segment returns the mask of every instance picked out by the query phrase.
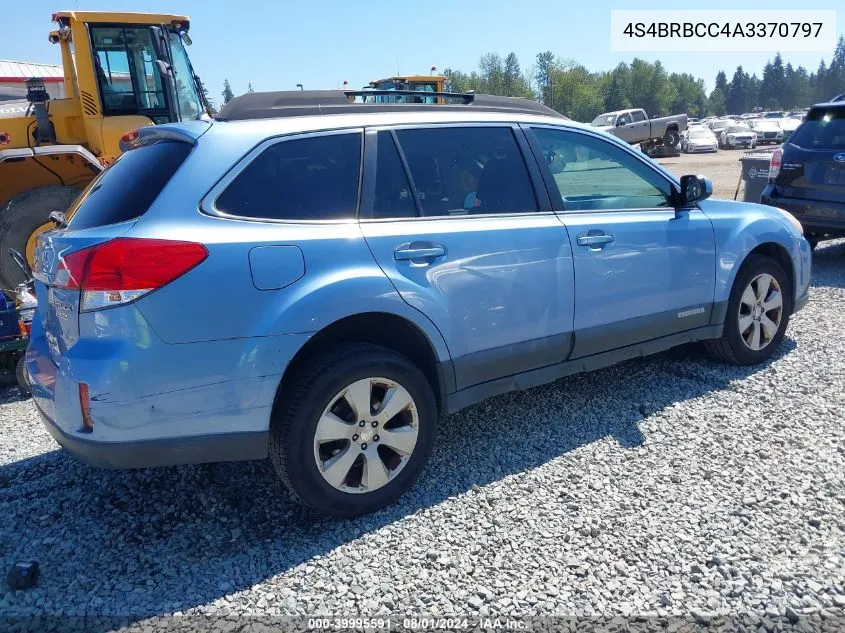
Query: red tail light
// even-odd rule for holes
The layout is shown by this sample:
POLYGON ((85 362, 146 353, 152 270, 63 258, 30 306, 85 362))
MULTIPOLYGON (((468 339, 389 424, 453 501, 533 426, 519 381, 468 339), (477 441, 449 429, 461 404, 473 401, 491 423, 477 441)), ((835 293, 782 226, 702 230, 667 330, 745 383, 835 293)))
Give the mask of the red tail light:
POLYGON ((783 151, 780 147, 774 150, 770 160, 769 173, 769 177, 772 181, 776 178, 779 173, 781 167, 783 151))
POLYGON ((78 289, 82 291, 82 310, 93 310, 127 303, 166 285, 195 267, 208 257, 207 249, 201 244, 191 242, 135 238, 118 238, 108 242, 74 252, 62 258, 54 285, 59 288, 78 289))
POLYGON ((139 146, 140 144, 140 128, 129 131, 119 139, 119 149, 124 153, 139 146))

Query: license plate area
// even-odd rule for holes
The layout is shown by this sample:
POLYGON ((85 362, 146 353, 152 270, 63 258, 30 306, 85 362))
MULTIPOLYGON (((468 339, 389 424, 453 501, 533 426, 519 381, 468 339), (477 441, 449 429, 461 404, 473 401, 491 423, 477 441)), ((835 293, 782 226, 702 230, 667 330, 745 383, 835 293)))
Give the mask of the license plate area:
POLYGON ((825 167, 824 174, 824 184, 829 185, 845 186, 845 168, 835 166, 825 167))

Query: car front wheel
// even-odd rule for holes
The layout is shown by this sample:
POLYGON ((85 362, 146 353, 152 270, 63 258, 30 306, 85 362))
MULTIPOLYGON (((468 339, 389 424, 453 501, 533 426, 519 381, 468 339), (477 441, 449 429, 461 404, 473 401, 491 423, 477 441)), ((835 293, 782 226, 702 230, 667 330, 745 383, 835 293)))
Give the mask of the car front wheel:
POLYGON ((759 364, 770 358, 782 341, 792 309, 791 285, 781 266, 772 258, 762 255, 752 255, 744 263, 735 280, 729 300, 722 338, 705 341, 705 348, 712 357, 732 364, 743 365, 759 364))
POLYGON ((392 503, 413 484, 427 462, 433 446, 438 415, 433 389, 422 372, 405 357, 385 348, 367 344, 347 344, 306 361, 298 367, 292 384, 285 386, 279 396, 270 431, 270 459, 284 483, 304 503, 324 513, 346 518, 370 513, 392 503))

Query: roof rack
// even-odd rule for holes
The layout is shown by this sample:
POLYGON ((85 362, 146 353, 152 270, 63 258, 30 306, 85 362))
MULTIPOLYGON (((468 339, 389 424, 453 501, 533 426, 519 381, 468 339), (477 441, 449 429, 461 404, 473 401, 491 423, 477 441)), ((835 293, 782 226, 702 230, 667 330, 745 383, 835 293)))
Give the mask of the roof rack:
POLYGON ((215 119, 223 121, 229 121, 316 115, 385 112, 452 111, 466 111, 468 107, 475 111, 536 114, 569 119, 558 112, 540 103, 528 99, 471 93, 430 92, 367 89, 358 91, 342 90, 327 90, 260 92, 248 93, 235 98, 223 106, 215 119), (443 103, 402 103, 392 102, 382 103, 367 101, 366 97, 383 96, 437 98, 443 103))

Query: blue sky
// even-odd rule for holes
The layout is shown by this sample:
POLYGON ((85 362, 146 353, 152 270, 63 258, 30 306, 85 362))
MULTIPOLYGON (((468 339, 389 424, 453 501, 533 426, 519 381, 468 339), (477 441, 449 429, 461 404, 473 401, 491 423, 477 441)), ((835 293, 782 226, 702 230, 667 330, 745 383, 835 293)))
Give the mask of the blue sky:
MULTIPOLYGON (((373 79, 390 76, 397 71, 426 73, 431 66, 473 70, 483 52, 516 53, 524 69, 530 67, 538 51, 550 50, 562 57, 575 59, 592 70, 605 70, 637 56, 651 60, 660 59, 669 72, 689 72, 704 79, 710 90, 718 70, 725 69, 729 77, 740 62, 747 71, 758 73, 776 51, 747 53, 613 53, 609 41, 610 10, 628 8, 656 9, 680 7, 676 2, 575 0, 425 0, 368 0, 361 2, 337 0, 288 1, 280 0, 240 0, 236 3, 215 0, 15 0, 4 7, 4 28, 0 43, 0 58, 49 63, 60 63, 59 48, 47 42, 51 13, 58 9, 148 11, 190 15, 193 44, 189 50, 195 69, 208 87, 213 99, 219 104, 224 77, 229 79, 236 94, 244 92, 249 81, 256 90, 295 89, 297 82, 314 89, 339 87, 345 79, 356 89, 373 79)), ((771 0, 744 3, 735 1, 709 0, 703 5, 679 5, 684 8, 731 9, 756 9, 764 19, 766 9, 837 9, 837 34, 845 33, 845 10, 842 2, 803 2, 771 0)), ((822 57, 829 61, 833 51, 784 53, 785 61, 815 69, 822 57)))

